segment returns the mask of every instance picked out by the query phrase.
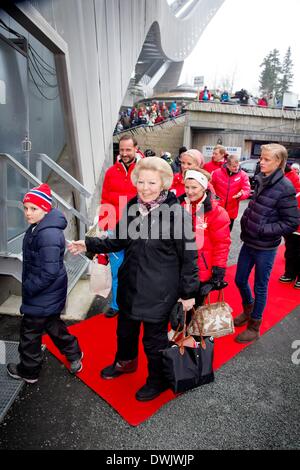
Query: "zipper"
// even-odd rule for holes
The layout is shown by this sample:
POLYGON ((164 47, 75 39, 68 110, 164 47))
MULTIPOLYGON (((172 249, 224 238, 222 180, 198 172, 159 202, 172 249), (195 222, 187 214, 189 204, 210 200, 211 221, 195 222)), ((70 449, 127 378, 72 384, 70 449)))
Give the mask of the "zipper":
POLYGON ((229 175, 227 190, 226 199, 225 206, 224 208, 226 209, 228 201, 228 198, 230 186, 230 177, 229 175))
POLYGON ((206 260, 203 252, 202 251, 201 256, 205 265, 206 269, 208 269, 207 261, 206 260))

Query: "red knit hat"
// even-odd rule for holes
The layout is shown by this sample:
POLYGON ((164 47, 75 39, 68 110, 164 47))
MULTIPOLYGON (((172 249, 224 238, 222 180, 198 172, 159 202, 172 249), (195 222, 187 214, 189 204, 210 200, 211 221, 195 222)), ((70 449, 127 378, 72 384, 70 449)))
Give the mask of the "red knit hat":
POLYGON ((31 203, 37 206, 46 212, 50 212, 52 208, 52 202, 51 191, 50 187, 46 184, 43 184, 38 187, 33 188, 25 195, 23 200, 23 204, 27 203, 31 203))

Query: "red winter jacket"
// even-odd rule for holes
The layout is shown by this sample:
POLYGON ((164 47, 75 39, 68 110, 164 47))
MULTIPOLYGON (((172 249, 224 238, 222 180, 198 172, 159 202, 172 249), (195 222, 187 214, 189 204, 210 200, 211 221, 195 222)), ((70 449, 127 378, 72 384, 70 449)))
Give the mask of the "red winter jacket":
POLYGON ((214 171, 212 175, 212 184, 215 190, 216 194, 220 199, 219 204, 224 207, 228 214, 230 219, 234 219, 238 216, 239 203, 240 201, 248 198, 250 194, 250 185, 248 175, 241 169, 236 173, 229 172, 226 166, 219 169, 214 171), (244 193, 238 198, 236 199, 232 197, 240 192, 241 191, 244 193))
POLYGON ((203 90, 205 89, 201 90, 201 91, 199 95, 199 101, 210 101, 211 99, 211 94, 208 90, 203 90), (206 100, 202 99, 205 97, 204 96, 205 91, 207 91, 207 98, 206 100))
POLYGON ((113 230, 118 222, 127 203, 131 199, 136 196, 137 192, 136 187, 134 187, 131 181, 131 174, 136 164, 134 161, 127 170, 126 166, 121 161, 117 161, 114 165, 109 168, 106 172, 103 183, 101 202, 99 216, 99 228, 102 230, 113 230), (113 207, 107 207, 108 204, 113 207))
MULTIPOLYGON (((298 203, 298 207, 300 211, 300 179, 294 171, 291 170, 285 173, 285 177, 289 179, 293 185, 295 189, 296 193, 296 198, 298 203)), ((297 230, 295 231, 298 233, 300 233, 300 225, 299 225, 297 230)))
POLYGON ((200 281, 204 282, 208 280, 212 277, 212 266, 226 268, 227 260, 231 243, 229 226, 230 222, 229 216, 223 208, 219 206, 218 202, 212 198, 211 192, 208 189, 206 198, 202 204, 198 202, 198 205, 190 204, 188 199, 184 195, 179 199, 182 205, 188 212, 192 214, 193 224, 194 230, 196 234, 196 240, 198 251, 198 273, 200 281))
POLYGON ((225 158, 220 161, 216 162, 213 160, 212 160, 204 165, 203 168, 205 170, 212 174, 212 172, 220 168, 226 163, 227 159, 225 158))
POLYGON ((171 184, 170 191, 171 191, 175 194, 177 198, 181 196, 181 195, 185 193, 185 187, 182 173, 180 172, 175 174, 174 173, 173 181, 172 186, 171 184))

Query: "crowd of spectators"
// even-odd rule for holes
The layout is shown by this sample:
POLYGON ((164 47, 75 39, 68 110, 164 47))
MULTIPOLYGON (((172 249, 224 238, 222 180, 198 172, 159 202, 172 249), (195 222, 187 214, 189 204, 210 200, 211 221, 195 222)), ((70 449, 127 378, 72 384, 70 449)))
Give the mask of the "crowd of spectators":
MULTIPOLYGON (((130 108, 120 111, 114 134, 139 126, 152 126, 164 122, 165 120, 172 119, 186 112, 186 102, 181 101, 179 105, 175 99, 170 104, 163 101, 154 101, 139 103, 130 108)), ((235 104, 263 107, 280 108, 282 105, 281 101, 276 98, 273 93, 264 94, 260 97, 254 96, 243 88, 232 94, 225 90, 221 91, 220 89, 210 90, 206 86, 197 94, 196 101, 235 104)))
POLYGON ((114 133, 118 133, 137 126, 153 126, 171 118, 175 118, 186 111, 186 104, 183 100, 179 105, 174 99, 168 106, 165 101, 153 101, 147 104, 144 103, 136 105, 120 112, 118 121, 114 133))
POLYGON ((219 89, 212 91, 205 86, 198 94, 198 100, 202 102, 212 101, 217 102, 233 104, 238 104, 251 106, 268 107, 281 107, 281 101, 277 100, 273 93, 265 94, 260 97, 255 97, 245 89, 238 90, 232 95, 226 90, 222 91, 219 89))

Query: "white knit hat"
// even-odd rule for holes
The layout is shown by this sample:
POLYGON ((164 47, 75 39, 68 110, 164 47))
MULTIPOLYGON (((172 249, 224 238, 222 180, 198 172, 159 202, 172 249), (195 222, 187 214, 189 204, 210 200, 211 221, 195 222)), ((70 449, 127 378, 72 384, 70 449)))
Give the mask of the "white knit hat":
POLYGON ((206 176, 202 173, 198 171, 194 170, 187 170, 184 176, 184 181, 186 181, 188 179, 194 179, 199 182, 201 186, 205 189, 207 189, 208 185, 208 180, 206 176))

